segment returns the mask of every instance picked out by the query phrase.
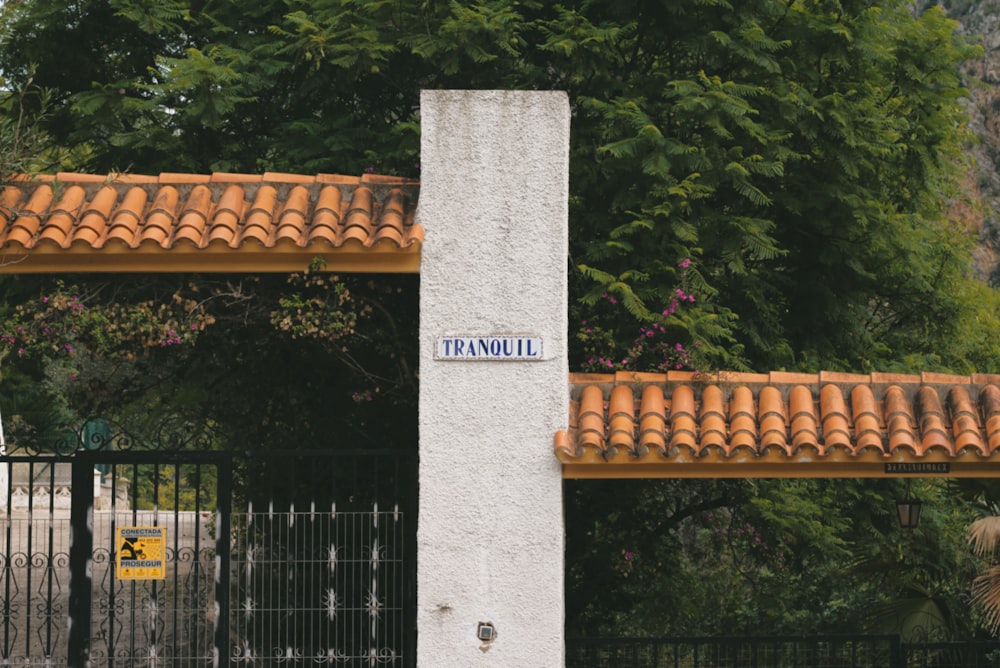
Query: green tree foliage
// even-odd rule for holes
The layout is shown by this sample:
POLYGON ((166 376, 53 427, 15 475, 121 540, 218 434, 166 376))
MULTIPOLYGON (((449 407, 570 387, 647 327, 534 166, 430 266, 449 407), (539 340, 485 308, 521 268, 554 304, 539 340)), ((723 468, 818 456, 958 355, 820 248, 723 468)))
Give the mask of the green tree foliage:
MULTIPOLYGON (((7 14, 0 67, 12 81, 25 81, 30 73, 57 101, 47 127, 58 144, 86 150, 85 169, 142 171, 378 171, 414 175, 418 157, 418 93, 421 88, 554 88, 568 90, 574 107, 571 174, 575 317, 611 333, 613 360, 666 308, 679 281, 678 263, 692 259, 687 282, 698 301, 668 323, 670 340, 701 348, 686 364, 720 368, 788 368, 993 370, 997 363, 967 286, 968 234, 946 220, 965 141, 957 64, 975 52, 952 36, 953 24, 934 6, 915 16, 907 2, 686 0, 681 2, 546 2, 499 0, 466 3, 333 0, 267 0, 259 3, 125 0, 34 0, 7 14), (596 306, 606 293, 620 306, 598 323, 596 306), (966 344, 947 345, 961 334, 966 344)), ((591 353, 581 344, 575 363, 584 364, 591 353)), ((993 293, 976 297, 993 305, 993 293)))
POLYGON ((194 437, 211 434, 199 445, 243 450, 415 446, 415 379, 416 313, 406 309, 415 285, 414 277, 384 277, 377 282, 313 272, 289 276, 149 277, 102 279, 80 276, 75 284, 29 282, 19 300, 0 328, 7 415, 23 416, 8 429, 8 440, 30 442, 43 449, 57 449, 71 431, 92 417, 106 418, 141 443, 163 446, 162 439, 181 438, 194 425, 194 437))
POLYGON ((910 640, 966 638, 984 634, 978 611, 969 605, 969 585, 981 564, 964 546, 964 528, 976 515, 970 507, 955 502, 956 491, 942 480, 919 481, 910 491, 902 480, 662 480, 636 486, 635 481, 572 481, 566 485, 567 513, 578 519, 567 526, 567 634, 572 635, 717 635, 901 633, 910 640), (918 529, 900 529, 893 502, 908 492, 924 500, 924 513, 918 529))
POLYGON ((31 90, 29 81, 26 88, 16 91, 0 91, 0 183, 16 175, 35 172, 41 167, 40 160, 48 145, 46 136, 39 126, 40 117, 44 112, 47 103, 43 93, 31 90), (27 109, 26 99, 34 93, 42 98, 34 105, 39 111, 32 112, 27 109))

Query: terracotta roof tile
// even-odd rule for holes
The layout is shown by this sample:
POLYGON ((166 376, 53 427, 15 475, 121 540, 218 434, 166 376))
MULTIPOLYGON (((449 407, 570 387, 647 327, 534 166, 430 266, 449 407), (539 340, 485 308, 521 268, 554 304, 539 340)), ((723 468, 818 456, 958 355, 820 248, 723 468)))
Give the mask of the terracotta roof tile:
POLYGON ((847 449, 851 448, 850 432, 851 428, 848 418, 848 413, 842 390, 839 386, 830 383, 823 386, 820 395, 820 410, 823 439, 827 452, 832 448, 839 447, 847 449))
POLYGON ((207 241, 209 245, 217 242, 228 245, 236 238, 239 226, 246 212, 246 205, 243 188, 237 185, 230 185, 223 191, 216 208, 212 227, 208 234, 207 241))
POLYGON ((0 189, 0 270, 9 273, 76 271, 299 271, 319 256, 330 270, 355 271, 417 272, 424 230, 413 221, 419 182, 388 176, 307 175, 274 173, 260 175, 226 174, 95 175, 62 173, 31 178, 20 177, 0 189))
POLYGON ((114 239, 127 246, 136 237, 145 207, 148 200, 148 195, 146 191, 140 188, 133 188, 128 190, 119 206, 112 212, 107 231, 107 239, 114 239))
POLYGON ((988 452, 990 455, 1000 447, 1000 389, 994 384, 986 386, 980 394, 980 399, 985 427, 985 433, 988 452))
POLYGON ((92 246, 98 243, 102 235, 108 230, 111 217, 117 198, 117 192, 112 186, 103 186, 96 195, 82 212, 79 219, 79 228, 74 236, 74 241, 88 244, 92 246))
POLYGON ((713 448, 725 450, 727 445, 726 440, 726 425, 724 411, 722 390, 716 386, 706 388, 702 395, 702 400, 700 412, 700 422, 701 426, 700 445, 702 450, 713 448))
POLYGON ((49 211, 48 219, 38 235, 39 242, 48 241, 63 247, 69 240, 69 232, 76 220, 80 211, 86 194, 84 189, 77 184, 66 189, 61 198, 49 211))
POLYGON ((103 184, 108 182, 112 177, 106 175, 92 174, 77 174, 65 172, 60 172, 55 175, 53 182, 66 183, 95 184, 103 184))
POLYGON ((264 180, 264 176, 259 174, 218 173, 213 173, 210 179, 212 183, 228 184, 233 183, 242 184, 255 183, 259 183, 264 180))
POLYGON ((946 463, 949 475, 1000 475, 1000 456, 992 457, 1000 448, 1000 376, 857 374, 753 374, 721 373, 706 379, 687 374, 640 374, 621 372, 613 375, 571 374, 570 429, 558 431, 553 445, 568 477, 621 477, 725 475, 809 475, 850 476, 883 475, 887 463, 946 463))
POLYGON ((339 188, 332 186, 326 186, 321 189, 314 214, 313 227, 308 240, 323 239, 332 244, 337 240, 337 232, 340 227, 342 195, 339 188))
POLYGON ((792 438, 792 446, 793 450, 807 446, 813 447, 822 454, 826 450, 819 447, 819 430, 816 409, 812 394, 808 388, 803 385, 796 385, 790 390, 789 397, 790 429, 792 438))
POLYGON ((609 448, 619 449, 626 449, 633 453, 637 452, 635 434, 635 407, 631 390, 626 386, 618 386, 612 392, 608 409, 608 440, 609 448))
POLYGON ((669 413, 670 425, 672 433, 670 443, 671 448, 685 448, 692 454, 697 453, 699 449, 697 443, 697 427, 694 396, 691 386, 679 384, 673 390, 669 407, 664 409, 669 413))
MULTIPOLYGON (((663 411, 664 399, 662 387, 654 385, 647 385, 643 390, 640 408, 639 421, 639 433, 640 449, 643 453, 653 450, 665 454, 667 444, 666 435, 666 419, 663 411)), ((1000 414, 997 418, 998 430, 998 440, 1000 440, 1000 414)))
POLYGON ((919 389, 917 395, 917 415, 919 422, 922 439, 920 455, 926 454, 930 449, 939 448, 951 454, 955 454, 948 436, 949 431, 945 424, 944 410, 937 389, 930 386, 922 385, 919 389))
POLYGON ((301 184, 311 184, 316 182, 316 177, 307 175, 289 173, 267 172, 263 175, 262 180, 266 182, 278 183, 301 184))
POLYGON ((757 429, 752 392, 748 386, 739 386, 734 389, 730 397, 730 446, 728 454, 732 454, 734 450, 741 448, 752 450, 756 449, 757 435, 757 429))
POLYGON ((582 445, 605 449, 605 412, 601 390, 595 386, 588 386, 581 395, 577 415, 577 426, 580 441, 582 445))
POLYGON ((914 417, 912 405, 906 398, 904 391, 899 385, 892 385, 886 389, 884 401, 886 427, 889 453, 893 452, 900 448, 906 448, 917 453, 917 428, 914 417))

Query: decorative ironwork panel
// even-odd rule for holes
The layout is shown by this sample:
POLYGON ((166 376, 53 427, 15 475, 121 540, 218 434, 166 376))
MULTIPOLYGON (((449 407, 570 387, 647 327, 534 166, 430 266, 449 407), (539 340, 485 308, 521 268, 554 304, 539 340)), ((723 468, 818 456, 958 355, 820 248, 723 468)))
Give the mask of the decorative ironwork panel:
POLYGON ((218 437, 204 420, 178 415, 166 416, 151 414, 132 417, 128 424, 117 423, 103 417, 94 417, 84 420, 78 429, 61 431, 28 441, 8 441, 0 452, 0 456, 4 455, 49 457, 56 455, 68 457, 81 453, 106 453, 117 452, 206 453, 219 448, 218 437))
POLYGON ((90 656, 91 666, 209 666, 217 654, 214 646, 216 545, 215 466, 205 464, 169 463, 110 464, 108 474, 118 490, 106 510, 93 510, 92 606, 90 656), (124 579, 116 561, 123 547, 117 544, 120 527, 155 527, 164 534, 163 571, 148 579, 124 579))
POLYGON ((41 461, 9 460, 0 463, 0 504, 5 512, 0 513, 0 594, 3 600, 0 621, 0 662, 4 665, 24 665, 43 662, 52 666, 65 666, 67 660, 65 630, 68 599, 69 564, 69 502, 64 498, 70 475, 70 464, 52 457, 41 461))
POLYGON ((403 514, 398 507, 386 512, 375 507, 369 512, 338 512, 334 509, 280 512, 251 509, 235 518, 232 563, 231 629, 234 639, 229 658, 236 665, 275 665, 402 666, 404 647, 406 527, 403 514))
POLYGON ((252 659, 274 665, 333 665, 349 667, 415 666, 415 556, 416 454, 394 450, 329 450, 253 454, 235 465, 231 587, 231 663, 244 666, 252 659))

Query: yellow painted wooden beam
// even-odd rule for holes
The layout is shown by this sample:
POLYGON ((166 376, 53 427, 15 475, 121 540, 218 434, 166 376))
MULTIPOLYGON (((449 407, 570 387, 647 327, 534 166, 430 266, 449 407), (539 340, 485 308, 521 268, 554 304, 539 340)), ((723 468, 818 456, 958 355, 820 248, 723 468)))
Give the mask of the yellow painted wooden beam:
POLYGON ((169 249, 148 246, 135 249, 105 247, 101 249, 82 247, 67 249, 38 249, 22 254, 0 252, 0 274, 121 273, 289 273, 306 270, 316 258, 325 261, 324 271, 360 273, 420 273, 420 246, 415 244, 403 249, 386 246, 356 250, 348 248, 321 250, 314 249, 240 248, 220 248, 200 249, 175 246, 169 249))
POLYGON ((897 452, 889 459, 873 451, 856 456, 839 452, 820 458, 811 453, 790 457, 781 453, 769 453, 762 456, 742 456, 729 459, 715 452, 698 458, 680 456, 669 461, 657 453, 649 453, 641 459, 623 452, 608 460, 593 456, 577 458, 561 456, 563 477, 568 479, 743 478, 857 478, 912 477, 1000 478, 1000 457, 984 458, 972 453, 964 453, 956 457, 944 452, 933 452, 919 459, 909 453, 897 452))

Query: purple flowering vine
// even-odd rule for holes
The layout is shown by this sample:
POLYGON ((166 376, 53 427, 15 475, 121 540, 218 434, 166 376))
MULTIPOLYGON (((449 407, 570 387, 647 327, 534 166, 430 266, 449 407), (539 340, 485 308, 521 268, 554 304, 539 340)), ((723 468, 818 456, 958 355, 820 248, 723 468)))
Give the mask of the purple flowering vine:
MULTIPOLYGON (((677 333, 682 326, 676 319, 682 309, 696 303, 697 299, 688 286, 688 270, 691 265, 691 258, 685 258, 676 264, 680 271, 681 284, 668 292, 667 303, 663 305, 654 319, 640 326, 633 341, 625 351, 624 355, 614 353, 615 344, 611 333, 600 328, 598 324, 590 319, 583 320, 577 335, 589 352, 583 369, 595 372, 607 372, 617 370, 656 371, 662 372, 692 368, 694 364, 691 353, 683 342, 676 340, 677 333)), ((605 291, 598 303, 618 307, 619 300, 605 291)))

